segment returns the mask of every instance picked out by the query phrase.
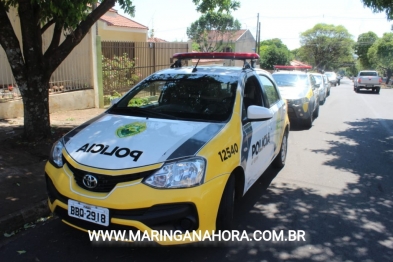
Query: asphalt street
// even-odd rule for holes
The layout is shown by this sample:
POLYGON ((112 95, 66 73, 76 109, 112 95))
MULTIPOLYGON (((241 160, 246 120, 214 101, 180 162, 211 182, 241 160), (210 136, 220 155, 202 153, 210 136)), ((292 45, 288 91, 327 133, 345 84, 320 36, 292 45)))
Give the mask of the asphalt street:
POLYGON ((153 261, 286 261, 391 261, 393 256, 393 194, 391 189, 393 185, 393 89, 382 89, 379 95, 366 91, 355 94, 351 80, 344 78, 340 86, 332 87, 331 94, 320 108, 319 118, 315 119, 312 128, 307 130, 296 127, 292 128, 289 137, 288 156, 286 166, 281 170, 269 169, 237 204, 235 216, 237 229, 251 233, 257 230, 304 230, 306 241, 282 241, 278 242, 266 241, 236 242, 218 245, 203 243, 199 245, 147 247, 120 243, 100 244, 90 242, 87 234, 68 227, 55 218, 10 238, 0 238, 1 261, 153 261))

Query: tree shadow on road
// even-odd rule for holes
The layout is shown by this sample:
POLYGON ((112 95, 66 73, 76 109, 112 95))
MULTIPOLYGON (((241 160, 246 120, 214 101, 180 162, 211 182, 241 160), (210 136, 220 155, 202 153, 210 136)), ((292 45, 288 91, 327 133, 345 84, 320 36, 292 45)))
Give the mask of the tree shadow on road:
MULTIPOLYGON (((272 184, 263 195, 264 187, 258 183, 245 198, 243 204, 238 212, 241 223, 240 228, 248 230, 262 230, 280 229, 305 230, 307 237, 307 242, 267 244, 261 244, 259 250, 253 253, 269 251, 270 255, 279 260, 341 261, 345 260, 362 261, 366 260, 375 261, 387 261, 392 259, 393 251, 393 196, 392 192, 393 180, 392 174, 393 164, 393 120, 381 119, 363 119, 356 122, 346 122, 349 128, 343 131, 332 133, 339 139, 328 141, 330 148, 326 150, 312 150, 313 152, 326 155, 331 157, 324 164, 350 173, 356 176, 357 181, 353 183, 348 183, 346 187, 340 194, 323 197, 314 190, 306 188, 290 188, 285 185, 277 186, 272 184)), ((258 258, 258 255, 251 256, 244 250, 237 258, 245 256, 258 258)))

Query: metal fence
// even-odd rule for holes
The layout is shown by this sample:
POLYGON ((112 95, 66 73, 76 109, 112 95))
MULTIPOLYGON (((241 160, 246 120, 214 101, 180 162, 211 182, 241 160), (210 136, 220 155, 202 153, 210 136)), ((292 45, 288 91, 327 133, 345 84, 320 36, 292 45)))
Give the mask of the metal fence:
POLYGON ((102 41, 102 52, 103 58, 102 62, 104 95, 110 95, 115 92, 122 93, 127 91, 137 83, 156 71, 167 68, 171 65, 171 59, 174 53, 185 52, 189 52, 189 43, 163 43, 141 42, 122 42, 102 41))
MULTIPOLYGON (((50 87, 49 92, 52 94, 70 91, 93 88, 92 79, 92 47, 89 33, 61 64, 52 75, 50 79, 50 87)), ((3 48, 0 45, 0 102, 8 102, 6 101, 21 99, 20 93, 13 75, 7 58, 3 48)), ((50 39, 49 35, 43 36, 43 49, 46 50, 50 43, 50 39)))
MULTIPOLYGON (((55 71, 52 75, 50 81, 50 93, 56 93, 60 92, 73 91, 85 89, 93 89, 93 79, 92 75, 93 69, 92 48, 90 32, 73 50, 60 65, 55 71)), ((48 43, 44 42, 45 49, 50 43, 48 43)))

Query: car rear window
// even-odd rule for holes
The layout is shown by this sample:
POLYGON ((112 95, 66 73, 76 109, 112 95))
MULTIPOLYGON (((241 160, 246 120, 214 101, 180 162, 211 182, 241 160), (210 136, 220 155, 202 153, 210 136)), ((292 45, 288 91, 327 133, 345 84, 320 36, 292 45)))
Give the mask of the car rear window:
POLYGON ((377 76, 377 73, 375 72, 360 72, 360 74, 358 75, 363 76, 377 76))

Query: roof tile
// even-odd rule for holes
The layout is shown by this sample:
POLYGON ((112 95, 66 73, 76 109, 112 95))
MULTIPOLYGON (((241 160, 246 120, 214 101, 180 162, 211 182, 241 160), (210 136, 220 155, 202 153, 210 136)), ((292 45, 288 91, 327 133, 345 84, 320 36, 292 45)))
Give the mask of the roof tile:
POLYGON ((102 16, 101 16, 100 20, 106 22, 108 26, 114 26, 132 28, 144 29, 148 30, 148 27, 134 21, 117 13, 117 11, 113 9, 110 9, 107 13, 102 16))
POLYGON ((248 30, 246 29, 243 29, 239 30, 235 30, 227 32, 223 34, 216 30, 209 31, 208 34, 208 39, 212 41, 221 41, 221 40, 225 42, 233 41, 235 42, 248 30))

